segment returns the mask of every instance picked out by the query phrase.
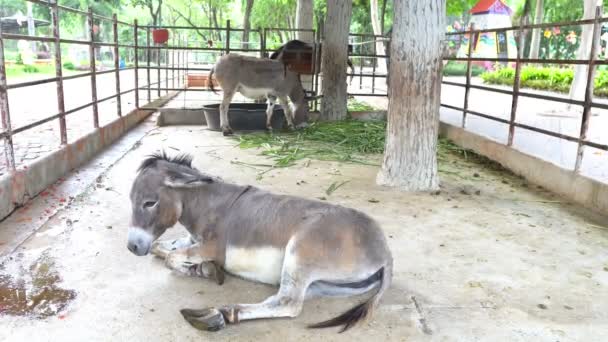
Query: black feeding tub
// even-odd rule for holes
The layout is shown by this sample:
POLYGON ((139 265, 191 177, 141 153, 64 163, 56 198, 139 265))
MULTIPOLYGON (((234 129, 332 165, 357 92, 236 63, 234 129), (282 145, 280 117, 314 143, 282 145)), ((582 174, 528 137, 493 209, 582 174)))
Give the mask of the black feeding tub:
MULTIPOLYGON (((263 103, 231 103, 229 107, 229 112, 228 114, 230 127, 234 130, 266 130, 266 112, 267 104, 263 103)), ((207 125, 210 130, 221 131, 220 121, 219 104, 203 105, 203 109, 207 125)), ((278 104, 274 106, 274 111, 271 123, 273 129, 282 129, 285 124, 284 110, 278 104)))

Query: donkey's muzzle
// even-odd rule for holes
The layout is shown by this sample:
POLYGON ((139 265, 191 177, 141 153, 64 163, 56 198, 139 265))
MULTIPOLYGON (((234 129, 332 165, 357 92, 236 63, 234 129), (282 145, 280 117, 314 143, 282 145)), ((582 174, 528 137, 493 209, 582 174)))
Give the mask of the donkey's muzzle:
POLYGON ((151 245, 154 239, 153 235, 141 228, 136 227, 129 228, 127 248, 134 254, 138 256, 143 256, 148 254, 150 250, 151 245))

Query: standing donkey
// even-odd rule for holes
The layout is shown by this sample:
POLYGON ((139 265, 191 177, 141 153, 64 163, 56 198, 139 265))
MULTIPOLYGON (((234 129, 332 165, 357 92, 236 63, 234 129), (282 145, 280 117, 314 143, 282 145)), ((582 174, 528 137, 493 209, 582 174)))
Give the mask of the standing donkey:
POLYGON ((294 129, 294 118, 298 124, 306 122, 308 114, 308 104, 299 74, 285 68, 281 61, 269 59, 245 56, 232 53, 222 56, 211 70, 208 78, 211 90, 215 92, 212 80, 213 74, 223 91, 223 98, 220 107, 220 122, 223 135, 231 135, 233 132, 229 124, 228 115, 229 105, 235 93, 239 92, 245 96, 254 99, 266 97, 268 102, 267 111, 267 128, 272 131, 271 120, 275 103, 278 99, 284 109, 286 119, 290 128, 294 129), (288 98, 292 101, 294 108, 290 106, 288 98))
POLYGON ((389 286, 392 278, 392 257, 385 238, 378 224, 364 213, 337 205, 290 196, 272 194, 254 187, 231 184, 211 177, 192 167, 192 158, 186 155, 170 158, 163 153, 147 158, 140 167, 130 194, 132 206, 132 226, 129 230, 127 248, 136 255, 143 256, 150 252, 163 258, 169 268, 184 274, 214 279, 221 285, 223 281, 223 270, 246 279, 279 286, 278 292, 260 303, 223 305, 217 309, 192 310, 183 308, 182 313, 186 320, 199 329, 214 331, 241 321, 264 318, 297 317, 301 311, 305 298, 313 296, 349 296, 375 291, 369 299, 335 318, 310 326, 314 328, 341 326, 343 331, 370 315, 389 286), (155 242, 166 230, 179 222, 190 232, 188 236, 178 240, 155 242))

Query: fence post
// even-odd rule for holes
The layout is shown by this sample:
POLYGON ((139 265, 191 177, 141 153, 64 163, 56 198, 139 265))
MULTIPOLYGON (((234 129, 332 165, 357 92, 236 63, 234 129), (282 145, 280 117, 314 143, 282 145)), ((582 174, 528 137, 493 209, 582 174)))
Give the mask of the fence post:
POLYGON ((4 56, 4 44, 2 34, 2 29, 0 26, 0 112, 2 128, 6 135, 4 138, 4 153, 8 171, 15 171, 15 165, 14 152, 12 138, 12 130, 9 107, 6 72, 4 56))
POLYGON ((587 137, 587 133, 591 114, 591 108, 593 97, 594 84, 595 66, 595 61, 597 57, 597 43, 599 42, 601 29, 600 26, 600 19, 602 15, 601 7, 597 5, 594 22, 592 37, 591 49, 588 64, 588 69, 586 86, 581 125, 574 171, 576 172, 580 172, 584 151, 585 141, 587 137))
POLYGON ((112 22, 113 27, 114 49, 114 56, 115 78, 115 83, 117 98, 116 96, 117 106, 117 113, 119 117, 122 116, 121 109, 121 100, 120 79, 120 75, 119 71, 120 65, 120 61, 119 63, 120 58, 118 42, 118 25, 117 16, 114 12, 112 19, 113 19, 113 24, 112 22))
POLYGON ((518 32, 517 52, 516 61, 516 65, 513 88, 511 112, 509 122, 509 129, 507 146, 513 146, 515 123, 520 88, 521 66, 521 59, 523 58, 525 37, 524 32, 524 26, 528 24, 528 16, 530 9, 530 1, 526 0, 524 6, 524 11, 520 21, 518 32))
POLYGON ((134 63, 135 97, 135 105, 136 109, 140 109, 139 102, 139 85, 138 66, 139 68, 138 61, 138 23, 136 18, 134 21, 134 63))
POLYGON ((150 64, 151 55, 150 42, 150 29, 148 26, 146 29, 146 54, 147 58, 146 59, 147 84, 146 89, 147 87, 147 103, 148 105, 151 101, 151 85, 150 64))
POLYGON ((165 72, 165 94, 168 94, 169 92, 169 50, 168 41, 165 50, 165 67, 166 65, 165 72))
POLYGON ((465 85, 465 90, 463 108, 463 112, 461 128, 466 128, 466 119, 469 103, 469 98, 471 81, 472 67, 472 62, 471 58, 473 57, 474 47, 475 41, 476 43, 478 33, 475 32, 475 25, 473 22, 470 26, 469 42, 467 60, 466 78, 465 85))
POLYGON ((159 46, 157 50, 156 63, 157 61, 157 96, 160 97, 161 95, 161 68, 161 47, 159 46))
MULTIPOLYGON (((178 61, 177 71, 178 87, 182 87, 181 86, 183 83, 181 68, 182 66, 182 51, 181 49, 177 51, 177 63, 178 61)), ((179 37, 178 35, 178 47, 181 47, 182 42, 181 38, 181 34, 179 37)))
POLYGON ((172 45, 173 49, 171 49, 171 80, 172 88, 175 89, 175 51, 174 47, 176 46, 175 43, 176 40, 175 37, 172 37, 172 45))
POLYGON ((89 8, 87 17, 89 29, 89 53, 90 67, 91 77, 90 75, 91 83, 91 96, 92 102, 93 118, 94 128, 99 128, 98 106, 97 101, 96 76, 95 44, 94 43, 94 21, 93 12, 91 8, 89 8))
POLYGON ((227 23, 226 32, 226 45, 225 50, 226 48, 226 54, 229 54, 230 52, 230 35, 231 29, 230 24, 230 20, 227 20, 226 25, 227 23))
POLYGON ((376 37, 374 36, 373 35, 374 43, 372 44, 373 46, 373 52, 374 58, 373 56, 372 71, 372 94, 375 94, 375 88, 376 64, 378 63, 378 59, 377 55, 378 51, 377 52, 375 41, 376 37))
POLYGON ((62 71, 60 38, 59 21, 59 13, 57 0, 53 0, 49 3, 51 4, 52 28, 54 41, 55 68, 57 80, 56 82, 57 92, 57 99, 59 115, 60 131, 60 138, 61 144, 67 144, 67 130, 65 116, 64 92, 62 71))

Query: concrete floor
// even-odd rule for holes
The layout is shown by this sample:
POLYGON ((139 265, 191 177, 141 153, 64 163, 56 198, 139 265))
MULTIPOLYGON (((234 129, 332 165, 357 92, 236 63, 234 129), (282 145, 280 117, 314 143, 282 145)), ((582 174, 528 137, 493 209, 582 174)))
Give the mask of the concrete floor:
MULTIPOLYGON (((598 217, 518 178, 451 155, 440 163, 442 190, 438 195, 403 193, 374 185, 377 167, 314 161, 268 172, 257 181, 258 170, 231 162, 269 163, 254 150, 234 148, 235 142, 202 127, 167 127, 155 129, 150 120, 143 127, 149 131, 139 143, 115 156, 121 143, 101 155, 115 154, 114 165, 92 173, 99 159, 65 179, 66 184, 77 179, 88 186, 63 189, 62 196, 69 199, 57 208, 44 195, 0 224, 0 253, 5 254, 0 269, 0 313, 0 341, 198 341, 202 340, 253 341, 308 340, 351 341, 608 341, 608 219, 598 217), (141 158, 161 147, 172 153, 193 152, 197 168, 232 182, 255 185, 268 190, 313 198, 326 196, 328 201, 363 210, 378 220, 386 232, 395 260, 394 281, 370 321, 340 336, 335 330, 306 330, 306 324, 321 321, 348 309, 361 298, 308 301, 298 319, 265 320, 240 324, 216 333, 199 332, 183 320, 178 310, 185 307, 199 308, 237 302, 258 302, 273 293, 273 288, 230 277, 221 287, 204 280, 174 275, 153 257, 135 257, 125 248, 130 212, 128 192, 141 158), (14 224, 51 208, 55 213, 42 221, 40 229, 11 253, 10 233, 14 224), (350 181, 329 196, 324 191, 335 181, 350 181), (11 298, 23 304, 21 308, 11 308, 11 298)), ((168 234, 179 235, 181 227, 168 234)))

